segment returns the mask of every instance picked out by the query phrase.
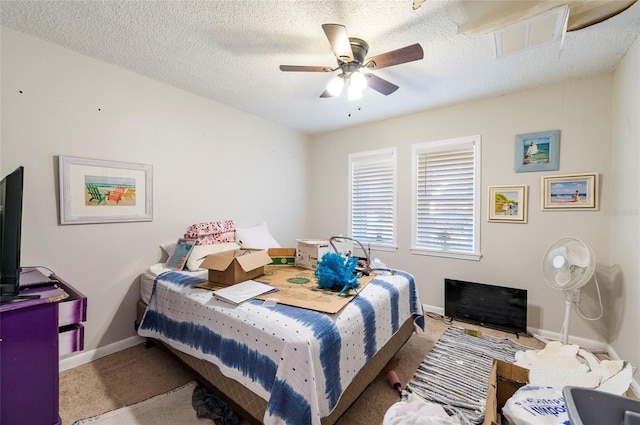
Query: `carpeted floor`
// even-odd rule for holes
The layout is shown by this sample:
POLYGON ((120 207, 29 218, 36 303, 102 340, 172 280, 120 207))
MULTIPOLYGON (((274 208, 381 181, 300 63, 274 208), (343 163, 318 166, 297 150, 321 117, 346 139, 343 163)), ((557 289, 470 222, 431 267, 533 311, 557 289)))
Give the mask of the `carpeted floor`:
POLYGON ((185 385, 138 403, 75 422, 73 425, 186 425, 212 425, 212 420, 208 418, 198 418, 192 405, 192 399, 194 392, 199 385, 197 381, 191 381, 185 385))
MULTIPOLYGON (((78 420, 136 403, 185 384, 196 377, 163 348, 157 347, 146 349, 140 345, 60 373, 60 414, 63 425, 69 425, 78 420)), ((381 424, 385 413, 391 405, 398 401, 398 393, 391 388, 385 373, 390 369, 395 370, 404 386, 410 381, 421 362, 451 323, 427 316, 425 332, 419 331, 413 335, 390 362, 382 373, 365 391, 338 421, 336 425, 362 425, 381 424)), ((521 344, 535 348, 541 348, 545 345, 534 338, 523 336, 515 340, 515 335, 471 325, 453 322, 458 325, 473 329, 481 329, 483 333, 500 337, 509 337, 521 344)))

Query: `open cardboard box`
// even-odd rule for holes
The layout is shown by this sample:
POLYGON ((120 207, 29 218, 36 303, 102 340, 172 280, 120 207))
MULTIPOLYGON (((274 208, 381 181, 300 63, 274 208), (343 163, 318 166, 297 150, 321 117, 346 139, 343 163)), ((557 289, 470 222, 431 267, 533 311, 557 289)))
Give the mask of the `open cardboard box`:
POLYGON ((521 367, 498 359, 494 359, 488 385, 485 416, 483 425, 502 425, 500 418, 502 409, 509 398, 520 388, 529 382, 529 370, 521 367))
POLYGON ((232 285, 241 282, 259 277, 265 274, 265 265, 270 264, 272 261, 266 250, 241 249, 225 251, 208 255, 202 262, 201 267, 208 269, 208 280, 212 282, 228 285, 232 285))

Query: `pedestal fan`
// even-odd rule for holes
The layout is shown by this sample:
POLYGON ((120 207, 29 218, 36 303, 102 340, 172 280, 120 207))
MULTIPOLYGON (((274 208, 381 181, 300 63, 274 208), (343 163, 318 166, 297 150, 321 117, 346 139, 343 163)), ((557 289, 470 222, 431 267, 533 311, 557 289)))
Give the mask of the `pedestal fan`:
POLYGON ((584 242, 576 238, 562 238, 551 244, 544 255, 542 264, 544 280, 553 288, 564 291, 565 299, 565 315, 562 330, 562 343, 567 345, 568 339, 569 327, 572 305, 580 301, 580 288, 590 281, 595 271, 595 256, 591 248, 584 242))

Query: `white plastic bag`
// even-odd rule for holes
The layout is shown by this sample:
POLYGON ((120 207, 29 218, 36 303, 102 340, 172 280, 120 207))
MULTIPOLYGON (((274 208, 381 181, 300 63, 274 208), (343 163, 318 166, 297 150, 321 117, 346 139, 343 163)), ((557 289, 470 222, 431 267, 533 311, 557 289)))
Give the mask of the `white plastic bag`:
POLYGON ((398 402, 391 406, 386 413, 383 420, 383 425, 460 425, 460 421, 455 417, 450 417, 443 408, 439 404, 427 402, 411 393, 410 393, 407 401, 398 402))
POLYGON ((570 425, 565 402, 561 391, 555 388, 530 385, 522 387, 505 403, 502 412, 505 417, 511 425, 570 425))

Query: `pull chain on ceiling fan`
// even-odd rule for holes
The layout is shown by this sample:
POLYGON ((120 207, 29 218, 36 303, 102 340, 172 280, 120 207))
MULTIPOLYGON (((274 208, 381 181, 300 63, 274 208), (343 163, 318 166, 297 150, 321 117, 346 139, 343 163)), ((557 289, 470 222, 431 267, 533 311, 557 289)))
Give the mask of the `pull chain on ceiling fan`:
POLYGON ((349 37, 345 26, 338 24, 323 24, 322 27, 339 65, 334 68, 327 66, 283 65, 279 67, 281 71, 306 72, 327 72, 340 71, 329 83, 320 98, 339 96, 346 86, 349 100, 359 99, 364 89, 369 87, 384 95, 388 95, 398 90, 398 86, 378 76, 367 71, 375 70, 400 64, 423 59, 424 55, 423 49, 418 43, 378 55, 365 60, 369 47, 367 42, 359 38, 349 37))

